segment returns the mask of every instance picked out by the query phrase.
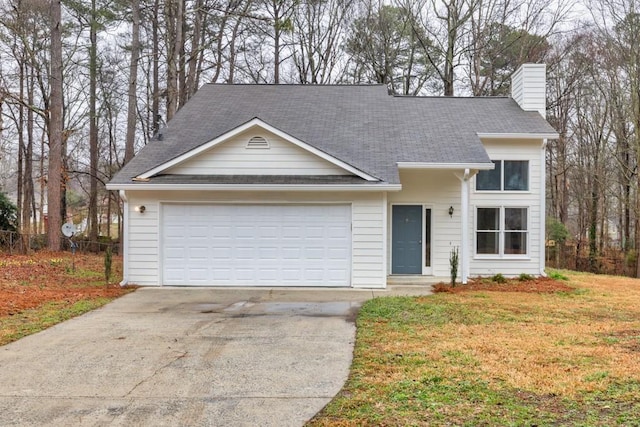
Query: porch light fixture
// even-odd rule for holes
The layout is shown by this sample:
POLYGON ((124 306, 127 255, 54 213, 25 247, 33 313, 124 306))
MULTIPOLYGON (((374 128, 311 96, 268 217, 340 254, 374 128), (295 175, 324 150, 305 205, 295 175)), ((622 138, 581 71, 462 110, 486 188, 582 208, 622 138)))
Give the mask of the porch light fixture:
POLYGON ((453 206, 450 206, 448 210, 449 216, 452 217, 454 212, 454 210, 453 206))
POLYGON ((139 206, 137 206, 135 207, 135 211, 141 213, 139 214, 143 214, 146 210, 146 207, 143 205, 139 206))

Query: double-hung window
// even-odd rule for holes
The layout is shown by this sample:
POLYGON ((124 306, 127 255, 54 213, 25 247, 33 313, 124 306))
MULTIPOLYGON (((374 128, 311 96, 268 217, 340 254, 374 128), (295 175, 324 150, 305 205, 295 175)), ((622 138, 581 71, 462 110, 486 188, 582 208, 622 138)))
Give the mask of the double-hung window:
POLYGON ((476 255, 527 255, 528 251, 528 208, 514 207, 478 207, 476 211, 476 255))
POLYGON ((495 167, 493 170, 488 170, 480 171, 476 177, 476 191, 529 191, 529 162, 516 160, 493 160, 495 167))

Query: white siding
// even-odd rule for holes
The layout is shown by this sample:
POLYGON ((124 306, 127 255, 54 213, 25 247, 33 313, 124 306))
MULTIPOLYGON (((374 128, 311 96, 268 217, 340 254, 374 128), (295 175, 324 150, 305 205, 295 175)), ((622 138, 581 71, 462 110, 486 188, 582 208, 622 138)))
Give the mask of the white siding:
POLYGON ((162 202, 217 203, 273 203, 277 204, 296 203, 350 203, 352 207, 352 271, 351 286, 365 288, 385 288, 386 282, 384 243, 387 228, 384 223, 385 205, 382 193, 343 193, 249 192, 145 191, 127 191, 129 211, 129 223, 124 226, 128 228, 129 240, 129 252, 125 260, 128 268, 128 283, 155 286, 160 285, 159 250, 161 246, 159 214, 162 202), (135 211, 135 206, 145 205, 146 211, 142 214, 135 211))
POLYGON ((521 107, 524 111, 537 111, 544 117, 546 117, 546 68, 545 64, 524 64, 512 75, 511 86, 511 96, 521 107))
POLYGON ((171 168, 164 172, 170 174, 195 175, 338 175, 349 175, 349 172, 281 138, 262 129, 246 131, 240 134, 171 168), (247 143, 254 135, 263 137, 269 142, 269 148, 247 148, 247 143))
POLYGON ((128 255, 125 260, 128 267, 128 283, 148 286, 159 285, 157 272, 159 264, 159 245, 158 240, 159 206, 155 198, 127 192, 129 212, 129 222, 124 224, 128 233, 128 255), (142 205, 146 208, 144 213, 137 212, 135 208, 142 205))
MULTIPOLYGON (((461 183, 452 170, 404 170, 399 173, 403 189, 400 193, 388 193, 388 222, 389 226, 388 241, 388 259, 391 259, 391 205, 396 204, 409 204, 424 205, 432 210, 432 259, 433 275, 437 277, 447 277, 449 273, 449 258, 452 248, 460 246, 461 234, 461 183), (450 217, 448 213, 450 205, 454 208, 454 214, 450 217)), ((391 273, 390 265, 387 273, 391 273)))
POLYGON ((469 226, 472 257, 470 264, 470 276, 486 276, 500 273, 506 276, 516 276, 522 273, 536 275, 540 274, 540 258, 544 249, 544 242, 541 242, 539 228, 545 217, 540 205, 542 186, 542 169, 541 160, 542 140, 521 140, 517 141, 499 140, 488 140, 483 142, 486 150, 492 160, 529 160, 529 191, 521 192, 475 192, 475 177, 471 182, 470 222, 469 226), (528 242, 528 255, 522 258, 494 257, 487 259, 475 255, 475 223, 476 207, 528 207, 528 221, 529 225, 528 242))

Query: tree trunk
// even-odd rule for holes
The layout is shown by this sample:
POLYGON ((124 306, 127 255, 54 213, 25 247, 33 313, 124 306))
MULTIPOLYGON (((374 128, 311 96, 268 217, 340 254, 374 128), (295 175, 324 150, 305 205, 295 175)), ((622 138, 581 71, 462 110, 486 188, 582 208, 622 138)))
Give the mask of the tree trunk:
MULTIPOLYGON (((22 210, 23 220, 23 232, 29 234, 33 231, 36 233, 34 220, 34 228, 30 227, 32 213, 35 211, 34 206, 34 198, 33 163, 34 129, 34 112, 30 107, 27 111, 27 143, 24 158, 24 166, 23 177, 24 181, 23 188, 23 206, 22 210)), ((31 66, 28 78, 27 101, 29 105, 33 105, 34 101, 34 84, 35 78, 33 69, 31 66)), ((25 241, 25 247, 29 250, 29 244, 25 241)))
POLYGON ((177 18, 178 13, 177 9, 182 0, 167 0, 165 6, 165 16, 167 28, 166 33, 167 63, 166 117, 167 122, 171 120, 177 110, 178 104, 178 54, 179 50, 178 41, 178 28, 179 24, 177 18))
MULTIPOLYGON (((22 211, 24 203, 23 188, 23 169, 25 149, 24 136, 24 105, 19 105, 18 124, 18 154, 17 177, 17 208, 18 230, 22 233, 24 233, 25 223, 23 220, 24 216, 22 211)), ((22 101, 25 97, 25 81, 26 77, 25 72, 25 64, 23 60, 21 60, 19 74, 19 96, 22 101)), ((0 114, 3 99, 0 96, 0 114)), ((3 128, 0 118, 0 135, 3 128)))
POLYGON ((269 5, 272 9, 273 26, 274 30, 274 84, 280 84, 280 70, 281 60, 280 56, 281 50, 281 41, 283 25, 284 25, 283 19, 285 14, 283 13, 286 7, 285 2, 281 0, 272 0, 269 5))
POLYGON ((444 96, 454 96, 454 63, 455 45, 457 41, 458 24, 459 26, 458 17, 459 11, 458 11, 454 1, 452 1, 447 7, 447 43, 445 55, 445 63, 443 76, 444 96))
POLYGON ((158 25, 159 18, 158 14, 159 8, 159 0, 155 0, 153 11, 152 34, 152 56, 153 60, 152 73, 153 77, 152 88, 152 121, 153 125, 152 130, 153 135, 157 134, 159 130, 160 119, 159 108, 160 89, 159 88, 159 23, 158 25))
POLYGON ((128 163, 134 156, 134 152, 137 110, 137 83, 138 69, 139 51, 140 13, 139 0, 132 0, 132 33, 131 52, 129 76, 128 97, 127 126, 124 160, 124 164, 128 163))
POLYGON ((49 151, 47 197, 48 228, 47 232, 48 248, 53 251, 59 251, 61 247, 61 234, 62 218, 60 210, 61 206, 62 174, 63 102, 63 81, 62 42, 61 33, 62 29, 61 14, 61 0, 51 0, 50 7, 51 56, 50 83, 50 108, 48 129, 49 133, 49 151))
POLYGON ((191 49, 188 61, 188 69, 185 96, 187 101, 197 90, 200 65, 201 49, 200 44, 203 31, 204 14, 203 7, 203 0, 197 0, 195 7, 194 27, 192 36, 191 49))
POLYGON ((177 59, 178 67, 178 109, 182 107, 186 102, 187 98, 186 73, 186 66, 185 59, 186 55, 185 51, 186 33, 185 8, 185 0, 180 0, 178 4, 177 29, 178 30, 176 43, 177 43, 176 49, 178 53, 177 59))
POLYGON ((97 204, 98 194, 98 181, 97 177, 98 169, 98 133, 96 107, 97 75, 97 33, 96 0, 91 0, 90 42, 89 51, 89 139, 90 165, 90 184, 88 208, 88 236, 91 243, 91 250, 97 251, 98 231, 98 208, 97 204))

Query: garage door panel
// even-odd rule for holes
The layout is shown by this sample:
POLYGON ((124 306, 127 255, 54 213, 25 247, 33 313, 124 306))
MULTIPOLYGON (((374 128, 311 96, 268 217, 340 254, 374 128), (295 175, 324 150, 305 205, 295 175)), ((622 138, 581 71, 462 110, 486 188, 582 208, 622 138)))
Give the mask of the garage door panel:
POLYGON ((182 282, 184 279, 186 272, 184 268, 165 268, 164 271, 164 279, 168 281, 175 282, 182 282))
MULTIPOLYGON (((212 236, 216 239, 230 238, 232 235, 232 229, 230 225, 216 225, 215 223, 210 226, 212 236)), ((216 220, 216 218, 212 218, 212 222, 216 220)))
POLYGON ((263 260, 272 261, 277 261, 278 259, 279 251, 277 247, 261 247, 258 251, 259 259, 263 260))
MULTIPOLYGON (((212 247, 210 252, 211 258, 214 262, 215 263, 225 260, 227 260, 231 259, 231 254, 228 248, 229 247, 212 247)), ((220 264, 215 264, 218 265, 220 264)))
POLYGON ((181 246, 177 247, 169 246, 165 246, 164 251, 165 258, 170 259, 182 260, 184 258, 184 254, 185 248, 181 246))
POLYGON ((207 268, 199 268, 192 266, 190 266, 188 270, 188 280, 189 282, 198 281, 203 282, 201 281, 206 281, 208 279, 209 273, 207 268))
POLYGON ((232 279, 232 273, 231 269, 227 268, 220 267, 218 268, 212 269, 212 277, 215 283, 216 282, 230 282, 232 279))
POLYGON ((323 247, 307 247, 309 248, 305 248, 304 255, 305 260, 308 261, 318 260, 321 261, 325 259, 324 252, 325 252, 323 247))
POLYGON ((189 259, 193 262, 208 262, 209 258, 209 254, 210 252, 208 247, 190 247, 188 251, 188 255, 189 259))
POLYGON ((286 225, 281 228, 282 232, 281 234, 283 238, 288 238, 293 239, 300 240, 301 238, 302 227, 295 225, 286 225))
POLYGON ((326 253, 327 257, 327 259, 334 260, 343 260, 349 258, 350 255, 348 250, 344 248, 329 248, 326 253))
POLYGON ((281 251, 281 258, 285 260, 292 260, 299 259, 301 255, 302 250, 298 247, 284 247, 281 251))
POLYGON ((162 220, 163 242, 163 283, 170 285, 226 285, 285 286, 349 286, 351 273, 351 210, 349 205, 164 205, 162 220))

